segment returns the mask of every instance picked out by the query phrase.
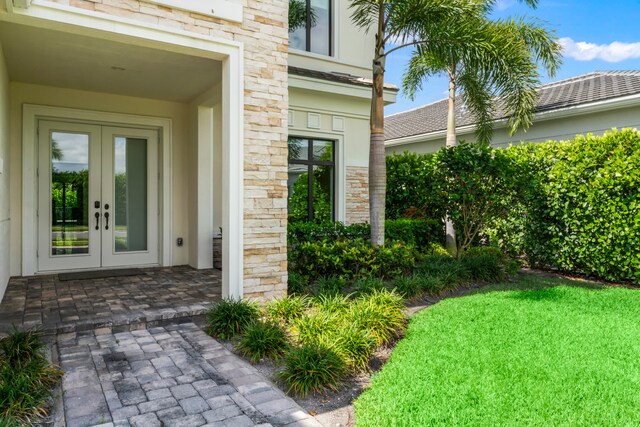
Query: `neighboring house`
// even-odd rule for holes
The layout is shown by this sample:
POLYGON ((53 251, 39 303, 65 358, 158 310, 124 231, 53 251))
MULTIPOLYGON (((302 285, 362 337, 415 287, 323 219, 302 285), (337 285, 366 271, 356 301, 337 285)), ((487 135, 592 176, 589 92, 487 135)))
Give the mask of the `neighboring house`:
MULTIPOLYGON (((318 16, 313 26, 288 34, 288 0, 0 0, 0 298, 4 293, 9 276, 27 276, 73 270, 144 266, 190 265, 196 268, 212 268, 212 237, 223 230, 223 295, 268 298, 283 296, 287 279, 286 233, 288 184, 309 171, 322 170, 317 183, 307 174, 308 192, 320 185, 329 217, 350 222, 368 220, 367 195, 370 83, 360 76, 369 76, 373 39, 351 26, 347 0, 306 0, 318 16), (309 147, 289 162, 288 139, 294 147, 309 147)), ((312 193, 307 213, 312 215, 318 196, 312 193)), ((395 100, 395 89, 385 94, 388 102, 395 100)))
MULTIPOLYGON (((512 143, 524 142, 571 139, 577 134, 602 134, 611 128, 640 127, 640 71, 597 71, 541 86, 533 125, 525 132, 518 132, 511 137, 507 131, 505 115, 498 112, 494 125, 493 146, 504 147, 512 143)), ((407 151, 419 153, 430 153, 444 147, 447 121, 447 100, 443 100, 412 110, 391 115, 385 118, 386 146, 387 155, 407 151)), ((456 113, 458 140, 475 141, 474 128, 474 119, 461 102, 457 102, 457 109, 456 113)))

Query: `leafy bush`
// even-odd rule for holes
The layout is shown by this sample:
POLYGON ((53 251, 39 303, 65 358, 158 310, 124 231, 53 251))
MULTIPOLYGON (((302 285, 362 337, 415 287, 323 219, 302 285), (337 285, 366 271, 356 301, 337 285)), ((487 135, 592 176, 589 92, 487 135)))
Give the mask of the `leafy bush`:
POLYGON ((285 332, 275 323, 269 320, 265 321, 258 320, 250 323, 245 327, 244 335, 236 347, 241 353, 250 358, 255 363, 266 357, 273 360, 277 359, 284 354, 288 346, 287 338, 285 332))
MULTIPOLYGON (((297 222, 288 224, 288 243, 290 250, 295 251, 298 246, 304 243, 317 243, 321 242, 332 243, 338 241, 355 240, 360 239, 366 241, 370 241, 370 224, 359 224, 345 225, 340 222, 329 223, 297 222)), ((421 250, 428 248, 431 243, 441 243, 445 240, 442 219, 407 218, 385 220, 385 241, 390 242, 399 242, 416 247, 421 250)))
POLYGON ((267 307, 267 313, 273 320, 287 324, 298 318, 301 318, 309 304, 309 299, 305 296, 288 296, 284 298, 272 300, 267 307))
POLYGON ((445 217, 447 205, 446 195, 439 181, 435 176, 437 170, 436 166, 437 158, 432 154, 418 154, 406 152, 386 157, 387 178, 386 211, 387 218, 392 219, 407 217, 430 218, 438 221, 445 217))
POLYGON ((208 320, 208 331, 210 335, 224 339, 230 339, 244 332, 246 327, 251 323, 259 319, 259 311, 256 304, 245 300, 223 299, 212 307, 207 314, 208 320))
POLYGON ((365 275, 383 277, 392 277, 403 274, 413 268, 416 260, 416 252, 412 246, 400 244, 394 244, 373 248, 365 240, 349 240, 351 241, 321 242, 316 243, 306 242, 302 243, 297 249, 290 252, 289 257, 289 265, 290 271, 300 274, 312 280, 320 277, 339 276, 346 279, 361 277, 365 275))
POLYGON ((337 389, 347 373, 347 367, 343 358, 338 355, 335 351, 328 347, 320 344, 306 344, 290 351, 284 359, 284 370, 277 374, 277 378, 285 382, 288 387, 288 393, 292 392, 300 396, 304 397, 310 392, 322 392, 325 388, 337 389))
POLYGON ((58 382, 62 376, 62 371, 57 367, 50 364, 43 353, 44 347, 37 332, 33 331, 22 332, 15 330, 8 336, 0 339, 0 425, 9 426, 37 425, 46 414, 46 408, 51 390, 58 382))

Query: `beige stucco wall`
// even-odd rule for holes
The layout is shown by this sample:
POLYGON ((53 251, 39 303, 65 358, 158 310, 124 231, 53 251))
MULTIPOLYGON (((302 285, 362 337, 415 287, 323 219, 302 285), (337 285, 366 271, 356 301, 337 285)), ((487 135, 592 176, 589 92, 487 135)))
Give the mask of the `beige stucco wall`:
POLYGON ((354 26, 351 22, 350 0, 334 0, 333 15, 333 56, 329 57, 291 49, 289 57, 290 65, 303 68, 329 72, 334 71, 371 78, 371 66, 374 49, 374 37, 372 31, 367 34, 354 26))
MULTIPOLYGON (((129 114, 168 118, 172 120, 172 137, 173 143, 172 160, 173 170, 171 175, 172 189, 172 235, 168 241, 173 245, 177 237, 187 238, 189 224, 187 215, 189 203, 188 162, 188 142, 189 134, 188 109, 186 104, 100 93, 13 82, 10 85, 11 112, 10 135, 11 188, 18 189, 22 187, 22 110, 24 104, 33 104, 129 114)), ((11 191, 11 207, 12 229, 10 238, 11 242, 11 275, 21 275, 22 215, 22 196, 20 191, 11 191)), ((173 246, 173 265, 188 264, 188 246, 179 247, 173 246)))
POLYGON ((9 235, 11 226, 9 202, 10 194, 10 181, 9 134, 9 85, 8 74, 4 56, 1 44, 0 46, 0 163, 2 163, 2 170, 0 170, 0 299, 2 298, 8 282, 10 271, 9 265, 10 261, 11 245, 9 235))
POLYGON ((290 113, 289 132, 291 136, 326 139, 336 141, 336 163, 337 175, 336 186, 337 192, 336 196, 337 202, 336 219, 348 223, 368 221, 368 181, 369 127, 370 89, 364 88, 356 96, 351 92, 347 95, 340 95, 338 85, 333 93, 329 93, 293 87, 290 87, 290 113), (318 118, 318 126, 314 125, 318 118))
MULTIPOLYGON (((550 119, 537 119, 527 132, 519 132, 510 137, 505 127, 495 129, 492 144, 497 147, 503 147, 522 142, 538 142, 552 140, 561 140, 572 139, 578 134, 592 133, 598 135, 614 127, 620 128, 629 127, 640 128, 640 106, 626 108, 614 109, 575 116, 550 119)), ((445 146, 445 137, 427 141, 387 147, 386 151, 387 155, 407 151, 419 153, 432 153, 445 146)), ((467 132, 458 135, 458 140, 475 141, 473 133, 467 132)))

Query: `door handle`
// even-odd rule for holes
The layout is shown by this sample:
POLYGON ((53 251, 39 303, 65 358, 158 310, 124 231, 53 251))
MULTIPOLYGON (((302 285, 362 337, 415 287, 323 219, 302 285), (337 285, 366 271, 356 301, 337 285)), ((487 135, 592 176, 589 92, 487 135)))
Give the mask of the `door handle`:
POLYGON ((99 220, 100 214, 99 212, 95 212, 94 216, 95 216, 96 221, 95 230, 99 230, 99 220))
POLYGON ((105 230, 108 230, 109 228, 109 216, 110 216, 109 212, 105 212, 104 214, 105 218, 105 230))

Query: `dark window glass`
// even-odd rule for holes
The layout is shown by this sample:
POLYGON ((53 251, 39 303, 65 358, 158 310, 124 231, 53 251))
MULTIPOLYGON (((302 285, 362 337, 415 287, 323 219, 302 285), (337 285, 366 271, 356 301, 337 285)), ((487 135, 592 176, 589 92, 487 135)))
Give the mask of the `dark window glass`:
POLYGON ((299 4, 298 6, 307 9, 306 22, 297 26, 294 31, 289 33, 289 44, 291 48, 320 54, 329 56, 332 55, 331 48, 331 0, 294 0, 299 4))
POLYGON ((320 223, 335 220, 335 180, 334 141, 296 138, 291 137, 289 142, 288 188, 289 192, 288 204, 289 222, 296 222, 311 221, 320 223))

